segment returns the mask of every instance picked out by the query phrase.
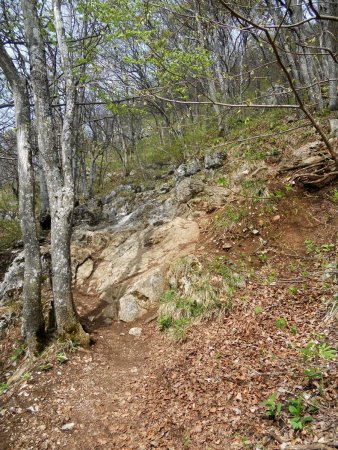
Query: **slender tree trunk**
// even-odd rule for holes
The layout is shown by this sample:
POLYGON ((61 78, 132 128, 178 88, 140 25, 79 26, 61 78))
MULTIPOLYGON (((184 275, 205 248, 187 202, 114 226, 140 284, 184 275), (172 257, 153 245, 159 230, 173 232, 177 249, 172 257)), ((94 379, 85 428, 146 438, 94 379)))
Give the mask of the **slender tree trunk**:
POLYGON ((87 341, 87 337, 83 331, 78 319, 74 306, 72 294, 71 277, 70 245, 72 221, 72 216, 74 205, 74 189, 72 169, 72 158, 73 118, 75 102, 75 90, 68 58, 68 53, 61 16, 59 1, 53 2, 55 23, 59 49, 61 54, 66 86, 66 104, 62 130, 61 147, 61 162, 58 156, 58 152, 54 144, 53 124, 50 100, 45 51, 40 25, 37 13, 37 0, 21 0, 24 22, 25 35, 28 47, 31 69, 31 78, 34 97, 39 149, 41 153, 48 187, 51 215, 51 247, 53 278, 53 293, 58 334, 71 334, 82 342, 87 341))
POLYGON ((0 66, 3 70, 6 77, 9 82, 13 92, 15 111, 17 138, 18 166, 19 182, 19 210, 24 246, 25 267, 24 272, 23 297, 23 334, 28 345, 29 351, 33 353, 38 349, 39 344, 44 337, 45 331, 45 326, 41 301, 41 265, 39 244, 37 234, 35 215, 34 182, 34 176, 32 164, 32 154, 30 142, 30 119, 28 94, 26 88, 25 81, 18 72, 2 44, 0 42, 0 66))
MULTIPOLYGON (((327 73, 329 80, 329 111, 338 111, 338 70, 337 65, 331 55, 327 54, 325 57, 326 61, 327 73)), ((323 46, 331 50, 333 54, 337 57, 338 47, 338 21, 330 20, 321 22, 323 46)), ((338 6, 337 2, 325 2, 321 0, 319 3, 319 12, 333 17, 338 17, 338 6)))

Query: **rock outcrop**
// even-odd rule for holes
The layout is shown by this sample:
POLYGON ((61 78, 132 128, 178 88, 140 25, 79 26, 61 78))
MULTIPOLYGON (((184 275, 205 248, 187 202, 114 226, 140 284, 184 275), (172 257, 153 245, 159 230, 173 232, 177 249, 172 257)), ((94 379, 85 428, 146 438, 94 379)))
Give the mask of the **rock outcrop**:
POLYGON ((99 296, 106 304, 104 315, 110 318, 130 322, 143 314, 159 300, 165 288, 166 274, 170 264, 173 260, 193 252, 199 236, 199 227, 195 221, 178 217, 174 219, 161 225, 147 227, 137 231, 119 229, 112 233, 108 230, 99 232, 97 237, 93 231, 84 232, 79 241, 74 243, 73 247, 74 261, 79 260, 79 255, 86 260, 78 266, 76 277, 78 286, 83 287, 86 283, 86 293, 99 296), (89 255, 93 255, 97 262, 95 269, 89 255), (104 246, 97 243, 105 242, 104 246))

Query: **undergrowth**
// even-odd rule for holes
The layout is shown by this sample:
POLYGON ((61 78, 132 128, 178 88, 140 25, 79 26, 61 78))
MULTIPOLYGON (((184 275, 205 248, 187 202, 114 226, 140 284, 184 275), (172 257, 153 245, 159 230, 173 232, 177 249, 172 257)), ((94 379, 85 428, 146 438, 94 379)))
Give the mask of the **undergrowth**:
POLYGON ((187 257, 180 260, 175 264, 171 270, 169 278, 169 289, 165 292, 161 298, 158 323, 160 330, 166 332, 173 341, 180 341, 186 337, 186 332, 191 324, 204 319, 214 318, 220 315, 228 314, 232 309, 232 297, 237 288, 243 287, 243 277, 234 268, 220 269, 224 262, 217 259, 210 263, 206 264, 194 257, 187 257))

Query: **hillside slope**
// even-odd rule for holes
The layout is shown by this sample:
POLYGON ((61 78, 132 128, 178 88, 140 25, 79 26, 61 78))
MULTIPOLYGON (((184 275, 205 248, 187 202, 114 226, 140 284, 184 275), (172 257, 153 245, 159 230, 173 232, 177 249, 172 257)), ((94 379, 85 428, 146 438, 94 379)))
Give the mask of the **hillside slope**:
MULTIPOLYGON (((233 149, 219 168, 184 175, 183 180, 199 180, 205 187, 181 201, 176 214, 188 223, 198 223, 199 233, 186 255, 172 264, 166 279, 166 292, 161 296, 160 310, 142 297, 145 313, 130 324, 116 321, 105 312, 107 298, 99 297, 91 278, 103 262, 102 253, 92 250, 83 260, 91 259, 93 266, 75 287, 76 303, 84 322, 90 331, 94 344, 89 350, 79 349, 71 342, 54 344, 35 362, 26 361, 18 340, 20 332, 17 320, 6 330, 6 339, 1 340, 2 377, 0 449, 249 449, 337 449, 336 368, 337 328, 337 240, 338 218, 337 183, 333 182, 320 189, 308 189, 295 181, 299 175, 299 162, 315 156, 320 159, 305 162, 306 168, 325 159, 319 142, 296 150, 291 145, 285 148, 282 155, 238 159, 238 148, 233 149)), ((177 193, 178 180, 171 174, 162 179, 150 203, 161 197, 166 201, 177 193)), ((165 236, 153 240, 142 235, 142 252, 149 252, 165 241, 165 236)), ((79 232, 93 237, 107 232, 106 224, 79 232)), ((128 232, 123 240, 106 242, 102 250, 119 248, 132 235, 128 232)), ((134 212, 139 207, 137 194, 132 199, 127 195, 134 212)), ((117 282, 124 286, 130 279, 124 274, 117 282)), ((80 240, 86 252, 93 242, 80 240)), ((161 263, 154 257, 155 267, 161 263)))

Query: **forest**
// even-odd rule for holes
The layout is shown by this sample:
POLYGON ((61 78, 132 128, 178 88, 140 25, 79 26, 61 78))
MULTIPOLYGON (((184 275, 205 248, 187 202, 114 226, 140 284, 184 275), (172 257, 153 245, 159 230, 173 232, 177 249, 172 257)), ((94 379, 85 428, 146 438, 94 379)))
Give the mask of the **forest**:
POLYGON ((204 449, 337 449, 334 420, 337 416, 335 405, 337 291, 338 141, 338 2, 325 0, 0 0, 0 419, 0 450, 25 448, 204 449), (89 403, 71 417, 83 392, 94 398, 110 390, 111 400, 101 399, 101 406, 89 403), (20 395, 28 387, 48 403, 20 405, 20 395), (58 376, 61 390, 76 394, 69 402, 57 393, 58 376), (18 426, 16 407, 27 412, 18 426), (91 385, 90 370, 97 378, 97 385, 91 385), (76 380, 79 367, 88 369, 76 380), (31 413, 34 425, 25 427, 31 413), (94 410, 92 424, 87 413, 94 410), (116 377, 125 379, 120 387, 116 377), (104 425, 100 436, 100 416, 104 425))

